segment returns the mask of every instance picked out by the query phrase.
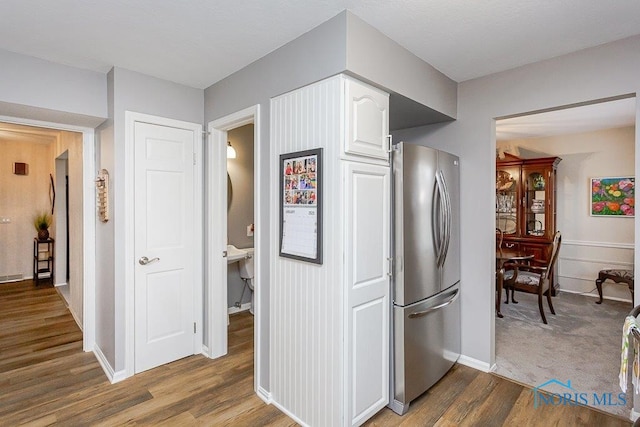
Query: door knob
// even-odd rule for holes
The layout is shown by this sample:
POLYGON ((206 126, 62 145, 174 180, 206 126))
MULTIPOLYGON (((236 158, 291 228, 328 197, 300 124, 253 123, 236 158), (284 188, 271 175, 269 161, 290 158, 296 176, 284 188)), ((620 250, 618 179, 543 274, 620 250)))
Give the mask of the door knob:
POLYGON ((146 265, 160 260, 161 259, 157 257, 150 259, 147 258, 149 257, 144 256, 139 259, 139 264, 144 265, 146 265))

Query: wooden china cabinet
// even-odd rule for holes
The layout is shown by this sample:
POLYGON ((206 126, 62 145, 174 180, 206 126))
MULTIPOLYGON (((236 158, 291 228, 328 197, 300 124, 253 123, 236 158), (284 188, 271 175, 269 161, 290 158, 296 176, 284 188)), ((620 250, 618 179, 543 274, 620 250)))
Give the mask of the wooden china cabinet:
MULTIPOLYGON (((504 159, 496 159, 496 225, 503 233, 503 240, 502 247, 512 249, 525 251, 534 254, 534 261, 548 262, 550 259, 554 234, 556 233, 556 170, 561 158, 557 157, 550 157, 530 159, 523 159, 506 153, 504 159)), ((551 276, 551 283, 552 295, 556 295, 558 284, 556 280, 556 271, 551 276)))

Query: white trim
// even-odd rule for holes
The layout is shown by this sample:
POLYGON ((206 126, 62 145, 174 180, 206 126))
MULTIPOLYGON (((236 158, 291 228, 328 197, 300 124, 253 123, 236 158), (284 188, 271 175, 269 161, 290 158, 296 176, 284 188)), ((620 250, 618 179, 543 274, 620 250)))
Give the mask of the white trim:
POLYGON ((563 240, 562 243, 563 246, 569 245, 572 246, 580 246, 601 247, 610 248, 625 249, 629 249, 633 250, 635 246, 634 243, 627 243, 605 242, 590 241, 574 240, 563 240))
POLYGON ((273 402, 272 398, 271 393, 267 391, 263 388, 262 387, 258 387, 257 392, 258 397, 263 400, 266 404, 270 404, 273 402))
POLYGON ((106 357, 97 344, 93 349, 93 352, 97 360, 111 384, 119 382, 125 379, 126 377, 125 371, 121 370, 122 371, 115 372, 109 363, 106 357))
POLYGON ((81 331, 83 331, 83 326, 79 319, 77 315, 71 307, 71 305, 67 304, 67 308, 71 314, 75 321, 81 331))
MULTIPOLYGON (((196 289, 194 293, 194 320, 196 324, 196 332, 194 342, 193 354, 198 354, 202 352, 203 336, 202 332, 203 328, 202 320, 204 311, 202 294, 204 283, 202 263, 204 258, 203 251, 203 241, 197 237, 203 235, 203 177, 202 134, 203 128, 200 124, 129 111, 125 111, 125 166, 123 179, 125 183, 124 188, 124 216, 123 220, 125 236, 134 236, 134 189, 135 123, 139 122, 194 131, 194 150, 196 157, 194 176, 195 185, 194 192, 194 255, 195 259, 194 272, 194 278, 196 289)), ((125 304, 125 360, 124 379, 135 374, 135 314, 134 310, 135 294, 134 246, 132 241, 124 246, 125 304)))
POLYGON ((559 260, 564 260, 568 261, 581 262, 592 264, 601 265, 609 265, 626 266, 631 268, 629 269, 633 269, 633 263, 628 262, 614 261, 607 260, 607 261, 588 259, 584 258, 568 257, 559 256, 559 260))
POLYGON ((631 410, 630 417, 631 421, 635 421, 634 422, 639 418, 640 418, 640 412, 636 412, 635 409, 632 408, 631 410))
MULTIPOLYGON (((562 274, 558 274, 558 277, 566 278, 568 279, 572 279, 590 282, 595 286, 595 282, 596 278, 592 277, 588 278, 579 277, 570 275, 562 274)), ((564 290, 562 287, 560 290, 564 290)))
MULTIPOLYGON (((566 293, 582 295, 595 298, 599 298, 599 294, 590 293, 595 291, 595 290, 588 292, 584 292, 573 290, 571 290, 562 288, 561 287, 560 292, 566 292, 566 293)), ((623 302, 628 302, 626 303, 632 302, 630 298, 628 299, 621 298, 617 297, 613 297, 605 295, 603 295, 603 299, 606 300, 618 301, 623 302)))
POLYGON ((219 206, 227 206, 226 193, 227 184, 226 177, 226 157, 227 131, 248 124, 254 123, 254 246, 256 250, 254 256, 255 269, 254 288, 254 391, 262 390, 259 380, 262 372, 261 355, 263 328, 261 317, 261 300, 262 242, 264 229, 262 221, 261 199, 268 196, 260 193, 261 181, 261 128, 260 105, 256 104, 245 109, 208 123, 209 141, 207 160, 207 204, 208 220, 206 225, 207 231, 207 263, 205 267, 207 272, 208 305, 209 357, 218 357, 227 353, 227 328, 228 314, 226 281, 220 281, 220 275, 226 276, 226 263, 222 257, 216 257, 211 255, 226 250, 227 209, 220 210, 219 206))
POLYGON ((251 303, 249 302, 247 303, 241 304, 240 308, 233 306, 235 307, 229 307, 228 309, 228 313, 229 315, 245 311, 250 310, 251 306, 251 303))
POLYGON ((95 285, 96 281, 95 262, 95 252, 96 244, 94 199, 95 201, 94 180, 96 167, 95 162, 95 132, 93 128, 14 117, 0 116, 0 121, 10 123, 82 133, 83 137, 82 153, 83 157, 83 308, 83 351, 87 352, 93 350, 95 343, 95 285))
POLYGON ((301 425, 301 426, 308 427, 309 425, 304 422, 292 413, 286 408, 273 399, 270 404, 271 404, 275 406, 277 408, 282 412, 292 419, 297 423, 301 425))
POLYGON ((459 359, 458 359, 457 363, 485 372, 490 372, 495 369, 495 365, 488 364, 490 363, 480 361, 480 360, 463 355, 460 355, 459 359))
POLYGON ((83 179, 84 183, 83 192, 83 351, 91 351, 95 345, 96 280, 96 222, 95 199, 95 185, 94 178, 96 174, 95 147, 95 135, 93 129, 89 132, 83 132, 83 179))
POLYGON ((207 161, 207 216, 208 220, 206 225, 207 233, 206 245, 207 249, 206 278, 206 283, 208 298, 207 310, 208 332, 207 343, 209 351, 209 357, 214 358, 221 357, 227 353, 227 334, 228 314, 227 299, 226 260, 222 255, 227 249, 227 172, 226 157, 227 135, 226 129, 220 130, 214 127, 216 122, 210 122, 207 127, 209 136, 208 140, 207 161))

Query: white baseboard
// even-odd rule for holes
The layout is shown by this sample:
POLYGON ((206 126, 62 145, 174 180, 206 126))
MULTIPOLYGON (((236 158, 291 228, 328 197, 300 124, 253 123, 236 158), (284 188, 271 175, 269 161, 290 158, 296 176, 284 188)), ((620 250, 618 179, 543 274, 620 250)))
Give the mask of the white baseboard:
POLYGON ((635 409, 632 408, 630 415, 630 419, 635 422, 639 417, 640 419, 640 412, 636 412, 635 409))
POLYGON ((211 358, 209 351, 209 347, 203 344, 202 347, 202 354, 207 357, 210 358, 211 358))
POLYGON ((460 364, 488 373, 495 369, 495 365, 492 366, 488 363, 480 361, 480 360, 463 355, 461 355, 457 362, 460 364))
POLYGON ((240 312, 249 310, 251 307, 251 303, 249 302, 241 305, 240 308, 235 307, 229 307, 228 310, 228 314, 232 314, 240 312))
POLYGON ((57 283, 53 286, 57 287, 66 286, 69 284, 66 282, 62 283, 57 283))
POLYGON ((262 399, 266 404, 271 404, 272 402, 272 398, 270 393, 260 386, 259 385, 257 392, 258 397, 262 399))
POLYGON ((126 378, 126 373, 124 370, 115 372, 104 355, 99 346, 95 345, 93 349, 93 352, 111 384, 119 382, 126 378))
MULTIPOLYGON (((561 288, 560 287, 560 292, 564 292, 574 294, 578 294, 586 296, 595 298, 599 298, 599 296, 600 295, 587 292, 583 292, 572 290, 561 288)), ((625 302, 632 303, 631 299, 621 298, 603 295, 603 299, 605 300, 609 300, 625 302)))
POLYGON ((71 308, 69 305, 67 308, 71 314, 81 331, 83 331, 83 326, 79 318, 76 314, 71 308))
POLYGON ((275 400, 271 400, 271 404, 272 404, 282 412, 284 413, 292 419, 297 423, 305 427, 309 427, 309 425, 305 423, 296 416, 292 414, 292 413, 277 402, 275 400))

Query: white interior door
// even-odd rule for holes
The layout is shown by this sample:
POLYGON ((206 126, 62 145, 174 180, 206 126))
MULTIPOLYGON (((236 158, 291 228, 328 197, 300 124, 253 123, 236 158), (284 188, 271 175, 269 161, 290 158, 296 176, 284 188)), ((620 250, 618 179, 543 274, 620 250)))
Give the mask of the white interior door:
POLYGON ((134 131, 135 151, 135 315, 135 369, 136 373, 194 354, 196 312, 194 301, 196 283, 195 266, 196 251, 195 247, 194 194, 195 173, 194 146, 195 135, 193 130, 136 122, 134 131))

